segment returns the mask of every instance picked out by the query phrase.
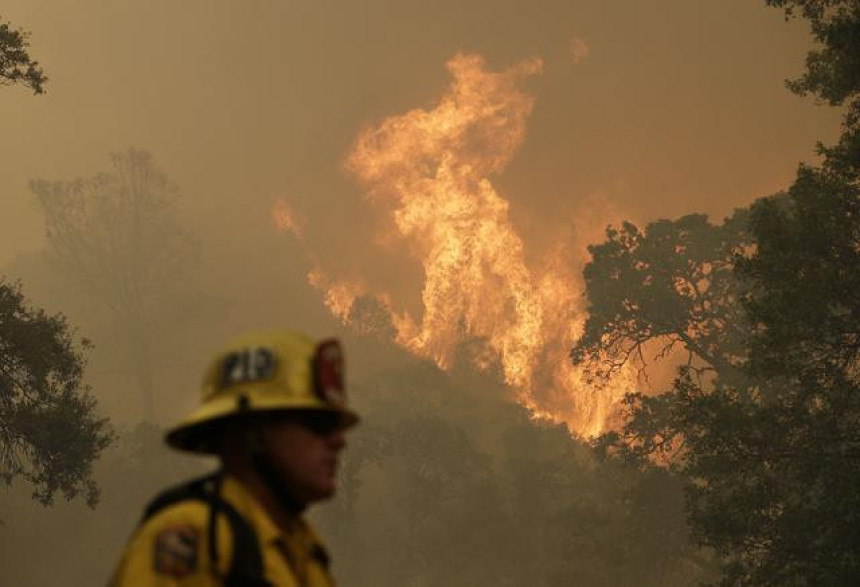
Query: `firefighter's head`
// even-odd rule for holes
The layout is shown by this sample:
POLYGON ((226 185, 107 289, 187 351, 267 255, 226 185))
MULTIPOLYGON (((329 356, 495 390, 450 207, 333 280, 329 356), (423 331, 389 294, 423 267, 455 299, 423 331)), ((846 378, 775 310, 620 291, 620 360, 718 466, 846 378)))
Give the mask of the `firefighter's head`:
POLYGON ((343 355, 340 345, 334 339, 316 343, 301 334, 289 332, 251 333, 233 342, 220 352, 207 371, 204 379, 201 404, 192 414, 167 434, 167 443, 178 449, 198 453, 219 455, 227 467, 241 474, 250 471, 288 505, 302 507, 313 501, 328 497, 334 492, 338 453, 345 447, 344 432, 358 421, 357 415, 347 406, 343 372, 343 355))

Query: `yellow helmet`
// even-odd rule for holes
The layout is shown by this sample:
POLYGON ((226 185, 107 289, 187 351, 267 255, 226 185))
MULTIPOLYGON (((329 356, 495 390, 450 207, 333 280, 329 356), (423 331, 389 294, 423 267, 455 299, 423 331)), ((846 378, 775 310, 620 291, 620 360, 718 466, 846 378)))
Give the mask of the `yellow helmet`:
POLYGON ((358 423, 359 417, 346 406, 346 395, 343 383, 343 355, 339 344, 334 338, 316 343, 302 334, 284 331, 251 333, 239 338, 220 351, 204 376, 201 405, 167 433, 166 440, 169 445, 180 450, 208 454, 215 452, 213 429, 219 423, 238 414, 287 410, 322 410, 339 414, 342 429, 358 423))

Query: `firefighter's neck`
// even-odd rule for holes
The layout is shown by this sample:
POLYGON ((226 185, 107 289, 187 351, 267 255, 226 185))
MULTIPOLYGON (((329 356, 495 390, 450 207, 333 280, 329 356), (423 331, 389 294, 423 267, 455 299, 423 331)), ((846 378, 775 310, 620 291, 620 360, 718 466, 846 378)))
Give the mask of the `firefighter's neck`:
POLYGON ((308 505, 296 499, 291 494, 276 477, 276 472, 257 463, 247 452, 238 448, 238 444, 226 443, 226 447, 221 452, 221 459, 225 472, 244 486, 247 491, 253 495, 275 524, 283 531, 294 529, 298 518, 308 505))

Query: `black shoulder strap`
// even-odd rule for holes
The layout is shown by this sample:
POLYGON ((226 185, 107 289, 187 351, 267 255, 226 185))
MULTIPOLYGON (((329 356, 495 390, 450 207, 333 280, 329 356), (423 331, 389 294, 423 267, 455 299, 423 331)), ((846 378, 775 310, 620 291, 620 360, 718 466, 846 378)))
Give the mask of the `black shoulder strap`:
POLYGON ((256 534, 252 526, 238 513, 234 507, 221 497, 220 490, 223 473, 217 472, 168 489, 163 492, 150 502, 145 509, 141 524, 163 509, 174 504, 190 500, 202 501, 210 506, 210 515, 208 527, 209 537, 209 555, 214 569, 218 560, 217 541, 217 516, 222 514, 226 516, 233 536, 233 556, 228 575, 225 579, 224 587, 265 587, 270 586, 264 577, 262 556, 256 534))

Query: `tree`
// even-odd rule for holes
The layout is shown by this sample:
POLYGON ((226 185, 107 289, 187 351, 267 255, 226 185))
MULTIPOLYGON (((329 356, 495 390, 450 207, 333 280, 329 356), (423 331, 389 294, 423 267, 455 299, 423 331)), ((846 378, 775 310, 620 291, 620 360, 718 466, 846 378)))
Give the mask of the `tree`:
POLYGON ((784 8, 787 18, 796 17, 798 12, 810 22, 813 34, 822 47, 807 55, 807 71, 802 77, 788 82, 789 89, 801 95, 812 94, 833 106, 846 106, 839 143, 833 147, 818 146, 825 162, 819 167, 801 165, 795 182, 790 191, 790 205, 781 208, 764 201, 753 208, 753 221, 759 244, 757 254, 742 267, 743 273, 756 284, 756 292, 749 305, 750 314, 763 326, 754 346, 755 367, 762 375, 770 377, 777 371, 806 371, 814 364, 826 365, 832 372, 855 376, 858 345, 857 287, 860 277, 857 270, 860 204, 860 29, 860 4, 855 0, 767 0, 767 4, 784 8), (782 313, 791 309, 792 321, 780 320, 782 313))
MULTIPOLYGON (((721 327, 689 340, 708 340, 710 353, 697 353, 698 344, 684 347, 710 368, 709 356, 731 357, 731 366, 740 376, 707 378, 693 366, 682 364, 672 388, 656 398, 634 393, 626 398, 627 418, 621 429, 605 435, 596 442, 599 449, 638 464, 646 472, 659 462, 686 479, 687 516, 700 545, 713 547, 723 558, 725 584, 844 584, 860 571, 856 554, 860 548, 860 498, 855 490, 860 482, 860 392, 857 371, 860 301, 857 296, 859 257, 856 188, 808 170, 802 172, 787 198, 764 198, 750 208, 750 232, 756 247, 737 257, 727 278, 738 282, 730 288, 739 292, 734 328, 721 327)), ((601 340, 623 339, 631 322, 643 331, 665 335, 661 325, 678 323, 694 333, 701 320, 693 305, 663 303, 666 314, 648 313, 648 303, 656 303, 650 286, 619 285, 624 272, 614 272, 616 256, 599 256, 599 246, 589 267, 591 293, 606 292, 615 286, 629 297, 617 306, 628 308, 632 316, 602 312, 592 314, 586 333, 605 332, 612 336, 591 338, 591 347, 575 349, 574 357, 601 350, 601 340)), ((654 284, 677 263, 668 249, 647 268, 641 283, 654 284)), ((641 253, 634 246, 629 266, 642 268, 641 253)), ((726 257, 716 256, 709 262, 724 262, 726 257)), ((626 344, 641 344, 642 337, 626 344)), ((711 314, 721 314, 717 304, 711 314)), ((611 297, 601 301, 611 306, 611 297)))
POLYGON ((806 72, 797 79, 786 82, 789 89, 799 95, 814 94, 834 107, 847 102, 846 127, 857 123, 860 112, 860 97, 857 92, 860 81, 860 64, 857 57, 860 51, 860 8, 855 0, 766 0, 767 5, 784 9, 786 20, 800 16, 809 22, 813 37, 820 47, 810 52, 806 58, 806 72))
POLYGON ((111 155, 112 171, 86 179, 56 181, 34 180, 30 185, 44 215, 50 256, 69 293, 90 304, 107 322, 111 337, 119 340, 124 347, 140 392, 145 418, 153 420, 154 367, 158 346, 154 341, 167 339, 165 329, 178 319, 177 302, 189 285, 190 269, 196 250, 194 239, 177 224, 174 206, 179 196, 163 171, 157 167, 149 152, 131 149, 111 155))
POLYGON ((627 221, 620 229, 609 227, 606 242, 588 247, 593 259, 585 268, 584 275, 590 311, 583 335, 570 352, 574 363, 587 365, 595 375, 606 379, 629 361, 634 361, 642 371, 648 362, 647 353, 653 352, 656 358, 666 357, 677 349, 684 349, 687 365, 703 374, 708 372, 728 382, 741 376, 738 367, 743 359, 743 343, 746 333, 738 303, 742 293, 739 282, 733 276, 734 258, 751 245, 746 210, 739 210, 722 225, 712 225, 704 215, 689 215, 675 221, 663 220, 651 223, 642 231, 627 221))
POLYGON ((834 105, 848 104, 838 145, 818 148, 825 158, 820 166, 801 165, 786 204, 781 206, 765 200, 752 206, 751 221, 757 244, 754 254, 739 262, 738 273, 751 287, 744 307, 754 329, 747 368, 761 389, 761 414, 778 427, 777 443, 760 441, 757 448, 766 453, 773 464, 770 474, 781 482, 774 485, 769 504, 780 509, 772 517, 766 553, 759 565, 735 564, 737 575, 761 583, 766 576, 799 576, 811 584, 850 584, 860 575, 860 496, 855 489, 860 485, 860 243, 860 65, 860 5, 856 2, 781 2, 802 9, 823 49, 809 54, 807 73, 789 86, 797 92, 815 94, 834 105))
POLYGON ((29 33, 13 28, 10 23, 0 22, 0 86, 11 85, 19 83, 33 90, 34 94, 44 94, 44 86, 48 80, 38 62, 33 60, 29 55, 29 33))
MULTIPOLYGON (((740 303, 731 324, 719 324, 713 335, 717 348, 729 345, 739 377, 725 378, 714 363, 718 376, 710 381, 690 366, 682 365, 670 390, 659 397, 627 396, 628 418, 621 430, 606 435, 596 443, 602 450, 626 457, 646 469, 661 460, 687 479, 687 512, 699 544, 714 547, 724 560, 723 584, 782 585, 852 584, 860 573, 860 493, 860 383, 858 367, 860 344, 860 194, 857 149, 860 78, 860 5, 855 1, 771 1, 767 4, 785 8, 789 18, 799 13, 810 20, 815 37, 824 47, 809 54, 807 74, 788 84, 797 93, 813 93, 835 105, 848 103, 841 139, 835 147, 818 147, 825 160, 820 166, 802 165, 787 195, 757 200, 747 213, 749 244, 732 255, 727 275, 740 303)), ((584 338, 585 349, 573 350, 574 359, 597 355, 602 341, 625 335, 623 314, 598 312, 585 333, 603 332, 610 338, 584 338)), ((595 292, 617 287, 620 274, 596 246, 590 268, 595 292)), ((667 268, 677 264, 670 249, 654 264, 645 267, 639 251, 629 246, 633 265, 647 270, 640 282, 658 281, 667 268)), ((645 329, 658 321, 644 309, 648 288, 630 287, 625 305, 645 329)), ((662 304, 674 324, 695 325, 694 306, 680 304, 662 304)))
POLYGON ((832 147, 818 146, 825 160, 819 166, 801 165, 784 206, 765 200, 753 204, 750 224, 758 245, 752 255, 738 262, 738 274, 750 285, 744 308, 753 331, 747 370, 757 383, 761 398, 753 416, 776 433, 770 438, 760 438, 750 447, 764 456, 770 480, 763 502, 767 531, 750 534, 761 542, 760 555, 751 561, 740 559, 731 566, 732 576, 760 584, 781 576, 810 584, 850 584, 860 575, 860 496, 855 489, 860 485, 860 305, 860 77, 860 5, 854 0, 770 0, 768 4, 784 8, 789 18, 798 13, 809 21, 819 48, 808 55, 806 74, 787 85, 798 94, 813 94, 831 105, 846 105, 839 143, 832 147))
POLYGON ((819 47, 806 56, 806 72, 799 78, 786 82, 789 89, 800 95, 812 95, 832 106, 845 106, 845 112, 842 125, 843 131, 837 145, 830 147, 819 145, 819 149, 831 162, 840 161, 856 167, 860 161, 860 72, 860 7, 855 0, 766 0, 766 4, 784 9, 786 19, 802 17, 809 22, 813 36, 819 47))
POLYGON ((33 497, 45 505, 51 504, 56 493, 60 492, 69 500, 81 495, 91 507, 98 501, 98 490, 92 478, 93 464, 114 437, 106 419, 96 415, 96 404, 83 380, 84 354, 90 344, 85 340, 76 340, 63 315, 53 315, 28 307, 18 286, 0 282, 0 477, 8 484, 19 477, 33 485, 33 497))
MULTIPOLYGON (((92 466, 101 453, 113 441, 113 433, 106 419, 96 414, 96 402, 83 382, 84 354, 91 344, 84 339, 77 341, 63 315, 49 315, 26 304, 19 286, 0 281, 0 478, 9 484, 19 477, 33 485, 33 498, 49 506, 59 491, 68 501, 81 495, 92 508, 98 500, 99 491, 92 477, 92 466)), ((11 24, 0 22, 0 85, 22 84, 41 95, 48 78, 28 53, 28 33, 11 28, 11 24)))

